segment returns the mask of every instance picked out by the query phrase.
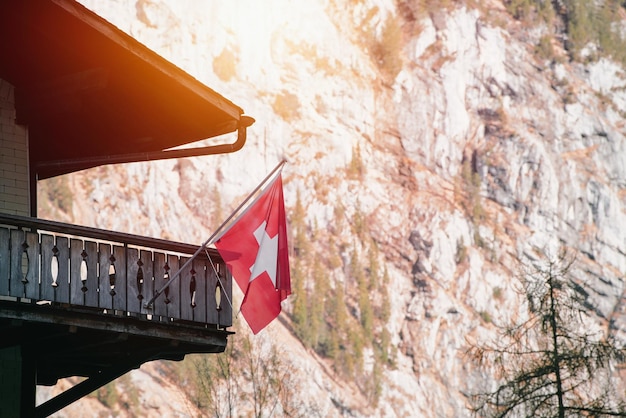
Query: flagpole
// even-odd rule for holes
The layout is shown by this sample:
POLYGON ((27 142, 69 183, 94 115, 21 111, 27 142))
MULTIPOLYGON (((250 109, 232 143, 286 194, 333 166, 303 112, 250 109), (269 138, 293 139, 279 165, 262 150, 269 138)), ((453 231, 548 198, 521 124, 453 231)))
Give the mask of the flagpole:
POLYGON ((231 214, 197 250, 157 292, 153 296, 144 306, 144 308, 149 309, 154 302, 169 286, 192 261, 196 257, 207 247, 218 234, 230 221, 261 188, 266 183, 287 161, 283 159, 259 184, 246 198, 231 214))
POLYGON ((263 186, 287 161, 284 158, 259 184, 246 198, 231 214, 216 230, 208 240, 206 241, 204 246, 208 245, 212 239, 214 239, 218 234, 230 221, 263 186))

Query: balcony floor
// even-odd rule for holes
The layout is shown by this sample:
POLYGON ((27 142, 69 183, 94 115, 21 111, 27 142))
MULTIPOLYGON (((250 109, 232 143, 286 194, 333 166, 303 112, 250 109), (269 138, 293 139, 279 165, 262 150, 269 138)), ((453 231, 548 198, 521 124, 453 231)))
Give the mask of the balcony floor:
POLYGON ((145 362, 159 359, 182 360, 187 353, 216 353, 224 351, 228 337, 232 332, 181 321, 160 322, 153 320, 144 320, 139 317, 121 316, 94 311, 70 309, 66 306, 50 306, 7 300, 0 300, 0 349, 18 345, 36 365, 37 384, 52 385, 60 378, 71 376, 94 377, 106 369, 119 367, 136 368, 145 362))

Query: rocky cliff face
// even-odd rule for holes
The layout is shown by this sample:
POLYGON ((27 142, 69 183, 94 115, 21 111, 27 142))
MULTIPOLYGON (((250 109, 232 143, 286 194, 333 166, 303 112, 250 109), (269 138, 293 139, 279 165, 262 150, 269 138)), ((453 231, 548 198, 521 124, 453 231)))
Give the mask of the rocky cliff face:
MULTIPOLYGON (((274 323, 260 338, 279 340, 295 359, 308 383, 303 395, 317 400, 321 416, 468 416, 466 394, 489 384, 488 373, 469 364, 465 354, 470 342, 495 336, 493 323, 506 322, 524 311, 524 302, 514 290, 520 259, 538 260, 541 253, 554 255, 564 246, 577 255, 574 279, 587 282, 594 291, 588 297, 597 323, 607 328, 609 318, 615 320, 614 332, 626 336, 624 303, 626 259, 626 142, 623 118, 626 113, 626 75, 621 67, 605 58, 584 64, 569 61, 558 43, 553 43, 553 56, 544 60, 535 52, 543 32, 514 21, 499 1, 455 3, 445 8, 382 0, 301 2, 296 5, 285 0, 223 2, 143 0, 100 2, 84 0, 84 4, 230 99, 256 119, 244 149, 234 155, 101 168, 68 177, 75 203, 68 217, 81 224, 200 243, 282 157, 289 161, 284 170, 286 206, 293 208, 298 194, 306 210, 306 225, 321 230, 312 244, 321 252, 333 250, 329 242, 339 242, 341 264, 327 272, 333 288, 344 284, 348 306, 356 305, 348 261, 350 251, 363 245, 354 228, 338 228, 336 224, 363 218, 367 225, 367 241, 375 243, 380 263, 387 269, 391 311, 386 325, 396 357, 394 367, 384 367, 380 400, 373 405, 355 383, 334 375, 327 361, 305 349, 281 323, 274 323), (340 206, 344 220, 336 218, 340 206)), ((365 348, 364 368, 373 368, 374 356, 365 348)))

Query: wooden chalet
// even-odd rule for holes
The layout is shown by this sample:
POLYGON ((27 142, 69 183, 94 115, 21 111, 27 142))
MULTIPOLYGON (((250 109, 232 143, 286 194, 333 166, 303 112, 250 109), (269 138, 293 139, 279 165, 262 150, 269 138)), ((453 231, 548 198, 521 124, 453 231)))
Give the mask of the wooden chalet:
POLYGON ((37 181, 100 165, 235 152, 245 144, 247 127, 254 122, 243 110, 73 0, 0 0, 0 395, 0 417, 46 417, 145 362, 160 359, 180 360, 188 353, 214 353, 224 351, 232 322, 231 307, 220 299, 231 298, 232 280, 216 250, 199 256, 148 307, 146 303, 197 249, 194 245, 37 219, 37 181), (36 385, 54 385, 60 377, 83 376, 88 379, 41 405, 35 403, 36 385), (185 144, 219 136, 217 145, 184 148, 185 144))

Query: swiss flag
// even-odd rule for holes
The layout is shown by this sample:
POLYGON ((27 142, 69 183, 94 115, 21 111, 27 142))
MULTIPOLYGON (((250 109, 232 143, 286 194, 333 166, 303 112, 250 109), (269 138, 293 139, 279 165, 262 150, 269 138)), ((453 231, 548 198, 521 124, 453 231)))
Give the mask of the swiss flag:
POLYGON ((282 179, 280 174, 215 243, 216 247, 244 294, 241 311, 255 335, 281 313, 281 302, 291 293, 286 222, 283 194, 282 179))

